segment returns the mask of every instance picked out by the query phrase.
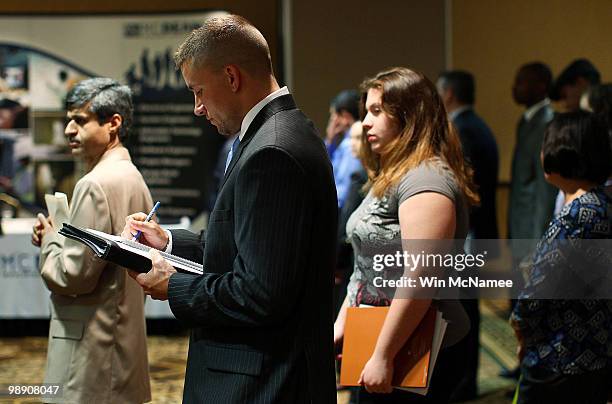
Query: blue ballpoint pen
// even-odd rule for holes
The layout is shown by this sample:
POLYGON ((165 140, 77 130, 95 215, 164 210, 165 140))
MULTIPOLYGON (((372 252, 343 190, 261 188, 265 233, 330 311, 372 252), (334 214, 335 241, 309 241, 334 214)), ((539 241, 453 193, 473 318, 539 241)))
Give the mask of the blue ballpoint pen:
MULTIPOLYGON (((149 222, 157 210, 161 202, 157 201, 147 216, 144 222, 149 222)), ((137 241, 141 234, 141 231, 137 231, 132 240, 133 241, 137 241)))

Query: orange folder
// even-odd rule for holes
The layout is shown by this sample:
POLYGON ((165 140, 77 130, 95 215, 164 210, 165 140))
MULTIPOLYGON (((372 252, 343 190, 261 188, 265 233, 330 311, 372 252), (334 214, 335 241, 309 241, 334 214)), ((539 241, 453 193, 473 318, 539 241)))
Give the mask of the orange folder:
MULTIPOLYGON (((366 308, 348 307, 345 328, 340 379, 340 384, 346 386, 359 386, 358 382, 363 368, 372 355, 389 307, 370 307, 366 308)), ((434 306, 430 308, 408 340, 395 357, 394 374, 392 385, 396 387, 427 387, 428 377, 437 312, 434 306)))

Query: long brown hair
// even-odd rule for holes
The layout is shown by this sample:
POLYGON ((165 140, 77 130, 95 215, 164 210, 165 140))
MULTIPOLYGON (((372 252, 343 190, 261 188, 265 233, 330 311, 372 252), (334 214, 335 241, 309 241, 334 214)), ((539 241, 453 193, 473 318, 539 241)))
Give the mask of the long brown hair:
POLYGON ((399 123, 400 134, 383 149, 384 161, 382 163, 379 154, 372 152, 366 136, 362 136, 361 158, 368 174, 368 185, 375 196, 382 197, 389 188, 399 182, 406 172, 431 158, 438 157, 446 163, 454 174, 459 187, 470 204, 479 204, 479 198, 472 180, 472 169, 464 163, 460 140, 448 119, 446 110, 434 84, 422 74, 403 67, 396 67, 378 73, 375 77, 366 79, 361 85, 361 109, 362 119, 366 116, 365 104, 368 90, 374 88, 382 92, 382 109, 399 123))

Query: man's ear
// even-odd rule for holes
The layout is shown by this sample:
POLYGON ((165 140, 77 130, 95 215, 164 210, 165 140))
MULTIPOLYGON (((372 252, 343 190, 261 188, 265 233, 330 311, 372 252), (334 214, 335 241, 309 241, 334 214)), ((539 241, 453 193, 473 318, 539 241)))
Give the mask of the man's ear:
POLYGON ((121 115, 116 113, 112 115, 108 122, 109 126, 109 132, 110 134, 118 137, 123 121, 123 119, 121 115))
POLYGON ((231 90, 235 93, 240 89, 241 81, 241 73, 236 65, 231 64, 224 67, 224 73, 228 84, 231 90))

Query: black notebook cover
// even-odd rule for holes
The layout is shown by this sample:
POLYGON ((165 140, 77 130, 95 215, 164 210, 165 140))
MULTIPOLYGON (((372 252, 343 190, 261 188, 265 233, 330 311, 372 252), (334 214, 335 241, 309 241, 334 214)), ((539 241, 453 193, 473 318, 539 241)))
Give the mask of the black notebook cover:
MULTIPOLYGON (((112 240, 117 238, 103 233, 97 234, 91 231, 73 226, 67 223, 63 223, 63 227, 59 230, 59 234, 82 243, 89 247, 99 258, 138 272, 145 273, 151 269, 152 263, 148 256, 150 248, 141 244, 127 240, 112 240)), ((201 265, 183 258, 159 251, 163 258, 170 262, 178 271, 197 274, 203 273, 201 265)))

